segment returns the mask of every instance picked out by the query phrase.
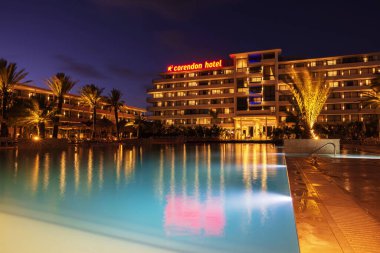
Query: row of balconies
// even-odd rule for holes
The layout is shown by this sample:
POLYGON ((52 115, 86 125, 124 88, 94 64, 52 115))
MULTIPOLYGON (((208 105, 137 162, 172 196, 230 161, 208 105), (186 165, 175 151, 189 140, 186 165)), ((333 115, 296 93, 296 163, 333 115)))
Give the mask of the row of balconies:
POLYGON ((185 109, 199 109, 218 108, 233 108, 235 104, 231 103, 226 103, 228 104, 222 103, 224 104, 204 104, 192 105, 174 106, 164 106, 166 107, 160 106, 151 106, 147 107, 148 111, 154 111, 167 110, 171 110, 178 109, 176 110, 185 109))
POLYGON ((183 91, 198 90, 211 89, 234 88, 234 82, 230 83, 217 84, 203 85, 194 86, 182 87, 167 88, 157 89, 155 88, 147 89, 147 93, 159 92, 163 92, 176 91, 174 92, 183 91))
POLYGON ((283 62, 279 62, 279 71, 283 71, 285 72, 292 68, 291 65, 294 65, 294 68, 303 68, 307 67, 312 69, 313 70, 327 70, 344 69, 355 68, 366 67, 379 66, 380 64, 380 60, 375 60, 373 61, 369 61, 365 62, 363 61, 359 62, 345 63, 341 63, 337 62, 336 64, 329 65, 325 65, 311 66, 311 64, 304 66, 297 67, 296 64, 302 62, 302 61, 296 62, 298 61, 296 61, 288 63, 285 64, 289 66, 284 67, 280 66, 284 64, 283 62))
MULTIPOLYGON (((150 114, 149 119, 155 120, 172 119, 184 119, 201 118, 211 118, 213 117, 209 114, 188 114, 186 115, 178 114, 176 115, 151 115, 150 114)), ((230 118, 235 114, 218 114, 217 118, 230 118)))
POLYGON ((202 99, 206 99, 211 98, 209 99, 216 98, 229 98, 234 97, 234 93, 227 93, 223 94, 213 94, 201 95, 183 96, 165 97, 157 98, 149 97, 147 98, 147 102, 151 103, 159 101, 183 100, 202 99))
MULTIPOLYGON (((169 78, 156 78, 152 80, 154 84, 155 83, 160 83, 164 82, 167 83, 171 82, 175 82, 179 80, 183 81, 187 81, 208 80, 212 80, 218 78, 218 79, 223 78, 233 77, 234 75, 234 71, 232 70, 233 72, 230 74, 225 74, 225 73, 213 75, 200 75, 192 77, 187 77, 169 78)), ((173 75, 175 75, 174 73, 173 75)))

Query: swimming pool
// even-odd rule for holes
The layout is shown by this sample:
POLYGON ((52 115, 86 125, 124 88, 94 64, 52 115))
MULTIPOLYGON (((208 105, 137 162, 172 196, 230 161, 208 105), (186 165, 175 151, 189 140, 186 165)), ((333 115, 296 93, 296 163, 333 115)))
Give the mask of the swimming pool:
POLYGON ((271 145, 257 144, 181 144, 179 145, 156 145, 140 147, 95 147, 91 148, 73 147, 65 151, 31 152, 12 150, 0 150, 0 212, 30 218, 44 222, 85 231, 107 237, 129 241, 165 251, 186 252, 299 252, 297 236, 284 156, 271 145))

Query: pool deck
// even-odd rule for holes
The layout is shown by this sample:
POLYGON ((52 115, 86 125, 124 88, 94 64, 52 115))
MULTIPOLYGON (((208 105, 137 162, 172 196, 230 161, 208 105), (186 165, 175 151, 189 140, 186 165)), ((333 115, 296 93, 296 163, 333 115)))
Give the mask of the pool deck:
MULTIPOLYGON (((360 253, 371 252, 379 252, 380 246, 380 187, 378 183, 380 179, 380 159, 317 158, 316 162, 306 157, 286 157, 289 179, 301 253, 318 252, 356 252, 360 253)), ((349 153, 355 151, 361 154, 379 155, 380 148, 372 147, 368 148, 364 146, 356 147, 346 146, 349 153)))

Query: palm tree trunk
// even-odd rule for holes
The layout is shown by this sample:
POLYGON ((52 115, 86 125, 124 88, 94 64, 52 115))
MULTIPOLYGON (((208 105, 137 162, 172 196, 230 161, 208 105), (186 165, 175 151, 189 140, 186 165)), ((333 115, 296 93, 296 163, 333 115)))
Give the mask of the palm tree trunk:
POLYGON ((39 137, 43 139, 45 138, 45 123, 43 122, 38 124, 39 130, 39 137))
POLYGON ((37 136, 40 137, 40 124, 37 124, 37 136))
POLYGON ((2 115, 1 130, 0 137, 8 137, 8 126, 6 122, 7 118, 7 108, 8 96, 8 92, 7 90, 3 90, 2 107, 2 115))
MULTIPOLYGON (((54 126, 53 127, 53 132, 52 137, 57 139, 59 130, 59 124, 60 118, 59 116, 55 116, 53 119, 54 126)), ((62 111, 63 103, 63 98, 58 98, 57 113, 58 114, 60 115, 62 111)))
POLYGON ((114 107, 114 112, 115 116, 116 126, 117 138, 119 141, 120 137, 120 129, 118 117, 118 111, 117 107, 114 107))
POLYGON ((93 124, 92 135, 92 139, 96 138, 95 137, 95 135, 96 127, 95 129, 96 125, 96 108, 94 105, 93 112, 93 124))

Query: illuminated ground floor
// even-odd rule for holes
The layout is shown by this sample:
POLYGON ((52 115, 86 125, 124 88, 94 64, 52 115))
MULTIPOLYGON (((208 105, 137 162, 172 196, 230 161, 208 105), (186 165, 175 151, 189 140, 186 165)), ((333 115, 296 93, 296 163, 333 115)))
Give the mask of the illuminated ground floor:
POLYGON ((234 135, 236 139, 266 139, 271 135, 273 130, 276 126, 276 118, 273 116, 241 116, 234 118, 234 135))

